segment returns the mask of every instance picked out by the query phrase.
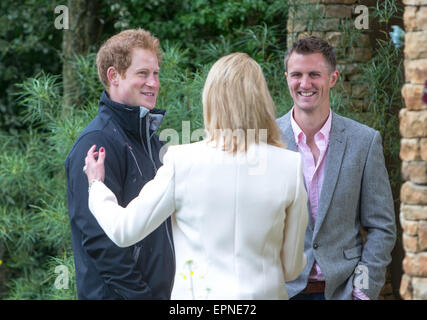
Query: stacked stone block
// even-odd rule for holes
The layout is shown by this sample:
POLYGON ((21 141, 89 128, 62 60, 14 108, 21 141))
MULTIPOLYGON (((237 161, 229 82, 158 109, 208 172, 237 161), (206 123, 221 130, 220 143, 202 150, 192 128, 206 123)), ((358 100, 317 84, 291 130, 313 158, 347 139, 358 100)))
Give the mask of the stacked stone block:
POLYGON ((399 112, 401 140, 400 157, 402 161, 402 177, 404 182, 401 188, 401 199, 400 220, 403 232, 403 245, 405 252, 403 263, 404 274, 401 281, 400 292, 403 299, 427 300, 427 294, 427 105, 423 104, 422 99, 424 84, 427 79, 427 0, 403 0, 404 6, 405 47, 404 51, 405 83, 401 90, 405 103, 405 108, 399 112))

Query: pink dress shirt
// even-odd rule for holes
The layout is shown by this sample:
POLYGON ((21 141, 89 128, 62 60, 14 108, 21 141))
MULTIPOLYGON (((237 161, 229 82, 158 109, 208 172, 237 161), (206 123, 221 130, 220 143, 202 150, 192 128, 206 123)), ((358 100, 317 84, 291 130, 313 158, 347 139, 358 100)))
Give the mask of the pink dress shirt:
MULTIPOLYGON (((306 142, 306 136, 296 122, 295 122, 292 108, 291 124, 295 138, 295 142, 302 157, 302 168, 309 201, 310 209, 314 224, 316 221, 321 191, 324 178, 325 165, 328 154, 329 140, 332 121, 332 113, 330 112, 327 120, 321 129, 314 135, 314 141, 320 152, 317 163, 315 163, 313 154, 306 142)), ((315 260, 309 276, 309 281, 324 281, 325 278, 317 262, 315 260)), ((369 298, 362 292, 355 287, 353 291, 353 296, 362 300, 368 300, 369 298)))

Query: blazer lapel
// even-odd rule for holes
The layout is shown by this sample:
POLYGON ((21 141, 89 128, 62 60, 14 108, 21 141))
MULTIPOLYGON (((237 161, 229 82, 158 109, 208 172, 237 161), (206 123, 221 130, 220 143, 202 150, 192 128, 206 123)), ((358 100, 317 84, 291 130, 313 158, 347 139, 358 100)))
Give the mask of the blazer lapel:
POLYGON ((287 127, 283 133, 284 139, 287 145, 287 149, 293 151, 298 152, 298 150, 295 140, 294 134, 291 126, 289 121, 289 126, 287 127))
MULTIPOLYGON (((298 152, 298 148, 296 144, 295 139, 294 133, 292 129, 290 118, 291 114, 292 111, 290 111, 280 119, 280 123, 278 123, 283 135, 282 137, 284 142, 286 143, 286 148, 289 150, 293 151, 298 152)), ((307 201, 307 206, 309 213, 309 226, 312 231, 314 227, 314 224, 310 208, 309 201, 307 201)), ((303 178, 304 184, 307 191, 307 187, 305 184, 305 180, 303 176, 303 178)))
POLYGON ((282 117, 277 120, 277 123, 282 133, 282 139, 286 144, 286 148, 292 151, 298 152, 296 151, 298 151, 296 143, 295 144, 295 139, 291 124, 291 120, 290 116, 292 111, 290 111, 287 113, 282 117))
POLYGON ((318 213, 317 212, 316 222, 314 230, 314 234, 316 234, 320 228, 327 212, 329 208, 339 175, 342 162, 345 150, 347 138, 345 134, 345 128, 339 116, 333 112, 332 115, 332 122, 327 159, 325 166, 324 180, 322 186, 322 190, 320 195, 318 213))

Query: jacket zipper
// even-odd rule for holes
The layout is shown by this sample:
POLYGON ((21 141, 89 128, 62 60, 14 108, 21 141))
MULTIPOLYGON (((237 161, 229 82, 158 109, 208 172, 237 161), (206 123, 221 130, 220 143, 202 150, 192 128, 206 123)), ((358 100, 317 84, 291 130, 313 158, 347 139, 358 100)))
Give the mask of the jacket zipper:
MULTIPOLYGON (((133 257, 135 262, 136 263, 137 263, 140 255, 140 251, 142 247, 136 244, 134 247, 133 257)), ((135 156, 133 152, 132 147, 127 143, 126 143, 133 158, 137 166, 137 168, 142 178, 142 173, 139 166, 135 156)))
MULTIPOLYGON (((147 146, 148 150, 146 150, 152 163, 155 173, 156 175, 157 171, 157 168, 154 161, 151 150, 151 147, 149 131, 149 120, 148 113, 145 117, 146 131, 146 138, 147 146)), ((172 290, 174 283, 176 265, 174 248, 167 224, 167 220, 166 219, 165 224, 166 232, 170 248, 172 253, 174 270, 174 274, 172 277, 171 286, 171 290, 172 290)), ((141 142, 145 150, 145 147, 142 134, 142 120, 144 119, 140 119, 140 129, 139 131, 141 142)))
POLYGON ((135 263, 137 263, 140 255, 140 250, 141 252, 142 247, 138 245, 135 245, 134 250, 133 256, 134 258, 135 263))
MULTIPOLYGON (((165 225, 168 242, 171 249, 173 260, 174 271, 174 275, 172 277, 171 285, 171 289, 173 288, 175 275, 175 270, 176 266, 175 259, 175 255, 174 248, 167 224, 167 220, 166 220, 164 225, 165 225)), ((137 263, 140 254, 141 246, 136 245, 135 244, 133 258, 134 256, 135 263, 137 263)), ((135 156, 133 152, 132 148, 128 143, 127 145, 136 164, 139 172, 142 178, 142 173, 139 166, 135 156)))
POLYGON ((126 143, 135 162, 138 170, 141 176, 142 177, 143 177, 142 172, 139 166, 136 158, 134 154, 131 146, 127 143, 126 143))
POLYGON ((147 148, 145 146, 143 139, 142 128, 142 124, 143 118, 140 118, 140 127, 139 129, 140 139, 143 147, 147 153, 152 163, 155 174, 157 173, 157 168, 153 159, 151 149, 151 145, 149 137, 149 119, 148 115, 145 115, 146 132, 146 136, 147 148), (148 151, 147 149, 148 147, 148 151))

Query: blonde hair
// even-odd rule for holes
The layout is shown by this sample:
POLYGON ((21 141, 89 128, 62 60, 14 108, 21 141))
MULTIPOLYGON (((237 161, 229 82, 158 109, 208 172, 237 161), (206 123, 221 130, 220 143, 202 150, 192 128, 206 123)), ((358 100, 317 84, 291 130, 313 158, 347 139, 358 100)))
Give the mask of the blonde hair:
POLYGON ((108 92, 109 82, 107 76, 107 71, 109 67, 113 66, 123 78, 126 71, 131 64, 133 49, 138 48, 148 50, 156 54, 159 65, 161 64, 162 56, 161 50, 159 44, 159 40, 147 31, 142 29, 128 29, 130 30, 125 30, 111 37, 102 45, 97 54, 96 62, 98 71, 98 77, 108 92))
POLYGON ((281 134, 275 120, 276 117, 274 103, 271 97, 261 68, 257 62, 244 53, 233 53, 219 59, 211 68, 205 82, 202 98, 203 102, 205 130, 207 135, 206 139, 210 142, 215 142, 217 146, 223 143, 223 150, 233 153, 247 151, 249 146, 253 143, 265 142, 271 145, 284 148, 284 144, 281 140, 281 134))

